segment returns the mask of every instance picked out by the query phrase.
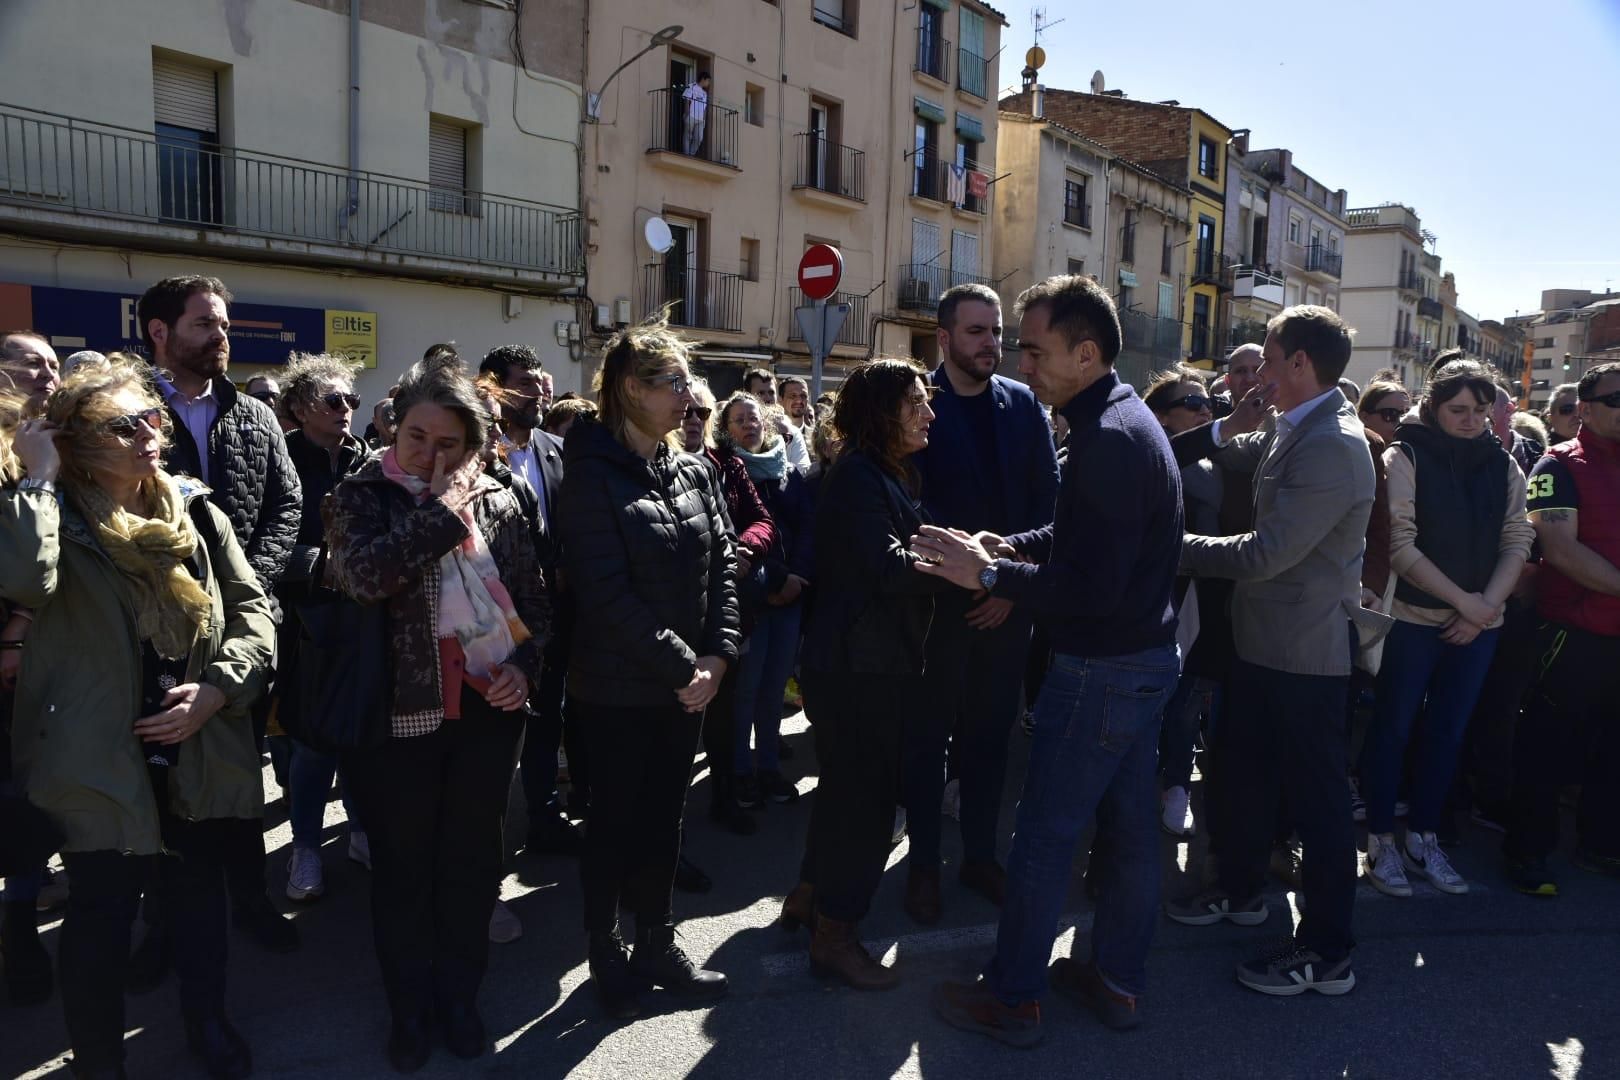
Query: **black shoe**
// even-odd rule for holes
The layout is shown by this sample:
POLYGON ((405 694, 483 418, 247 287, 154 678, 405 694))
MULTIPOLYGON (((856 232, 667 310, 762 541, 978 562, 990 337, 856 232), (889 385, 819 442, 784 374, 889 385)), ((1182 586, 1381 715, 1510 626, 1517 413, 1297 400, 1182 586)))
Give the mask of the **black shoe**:
POLYGON ((736 778, 735 799, 737 804, 744 809, 756 809, 764 805, 764 797, 759 780, 753 774, 745 776, 740 776, 736 778))
POLYGON ((679 858, 673 885, 679 891, 691 893, 707 893, 713 889, 712 879, 700 868, 693 863, 683 854, 679 858))
POLYGON ((775 803, 785 804, 797 802, 800 795, 795 785, 785 780, 780 772, 762 772, 758 778, 758 786, 763 797, 775 803))
POLYGON ((642 1014, 638 996, 639 984, 630 972, 630 959, 617 927, 608 932, 593 932, 590 937, 588 956, 589 970, 599 998, 608 1016, 622 1020, 632 1019, 642 1014))
POLYGON ((542 808, 535 819, 530 825, 524 848, 530 853, 576 857, 583 852, 583 838, 578 828, 560 813, 548 808, 542 808))
POLYGON ((789 744, 785 738, 779 739, 778 750, 778 759, 782 761, 789 761, 794 760, 797 751, 789 744))
POLYGON ((68 1064, 74 1080, 127 1080, 127 1074, 123 1066, 110 1066, 102 1068, 92 1067, 82 1067, 70 1060, 68 1064))
POLYGON ((245 905, 236 908, 234 915, 235 926, 259 946, 271 952, 284 954, 294 952, 299 948, 300 940, 297 929, 293 922, 277 911, 265 895, 261 894, 255 899, 251 900, 245 905))
POLYGON ((187 1044, 192 1053, 202 1059, 209 1076, 216 1080, 242 1080, 252 1074, 253 1068, 250 1050, 244 1039, 231 1025, 221 1012, 204 1017, 186 1016, 185 1021, 187 1044))
POLYGON ((15 1007, 30 1007, 44 1003, 52 995, 53 977, 51 958, 38 937, 36 900, 5 902, 3 914, 0 918, 0 952, 4 959, 4 977, 9 1003, 15 1007))
POLYGON ((1092 963, 1083 964, 1071 958, 1060 957, 1052 963, 1049 969, 1049 982, 1054 989, 1091 1010, 1103 1024, 1113 1030, 1124 1031, 1139 1027, 1141 1020, 1140 1001, 1138 997, 1121 993, 1109 986, 1092 963))
POLYGON ((438 1014, 439 1024, 445 1045, 457 1057, 468 1060, 480 1057, 488 1047, 488 1038, 486 1028, 475 1006, 471 1003, 441 1007, 438 1014))
POLYGON ((638 928, 636 946, 629 964, 630 974, 668 991, 693 1000, 708 1001, 723 997, 728 991, 727 977, 722 973, 698 969, 675 942, 674 928, 670 926, 657 926, 648 928, 638 928))
POLYGON ((1505 871, 1510 883, 1518 892, 1528 895, 1550 898, 1555 898, 1560 894, 1557 881, 1548 868, 1545 858, 1510 859, 1506 861, 1505 871))
POLYGON ((710 813, 711 820, 740 836, 754 835, 758 827, 755 818, 742 808, 730 794, 716 796, 711 802, 710 813))
POLYGON ((166 929, 161 926, 149 926, 142 940, 130 957, 126 975, 126 990, 133 994, 145 994, 155 989, 163 983, 170 970, 172 959, 171 943, 166 929))
POLYGON ((391 1066, 399 1073, 414 1073, 425 1065, 431 1054, 430 1026, 426 1014, 406 1020, 395 1019, 391 1026, 387 1049, 387 1055, 391 1066))

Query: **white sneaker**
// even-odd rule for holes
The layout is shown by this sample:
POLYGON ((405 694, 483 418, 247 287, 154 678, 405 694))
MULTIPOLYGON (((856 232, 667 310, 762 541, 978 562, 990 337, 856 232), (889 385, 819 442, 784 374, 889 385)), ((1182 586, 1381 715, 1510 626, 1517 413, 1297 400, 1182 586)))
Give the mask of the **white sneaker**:
POLYGON ((310 848, 294 847, 288 863, 288 881, 285 892, 288 899, 301 902, 318 899, 324 894, 323 867, 319 850, 310 848))
POLYGON ((1162 796, 1162 825, 1166 832, 1178 836, 1192 836, 1195 830, 1189 795, 1185 787, 1175 786, 1165 791, 1162 796))
POLYGON ((488 935, 491 942, 498 944, 508 944, 522 937, 523 927, 518 917, 504 901, 496 900, 490 918, 488 935))
POLYGON ((942 814, 956 820, 960 820, 960 810, 961 800, 959 779, 953 779, 948 781, 944 789, 941 810, 942 814))
POLYGON ((1420 834, 1408 832, 1401 851, 1402 859, 1406 868, 1429 882, 1436 890, 1455 895, 1467 894, 1469 890, 1468 882, 1453 868, 1440 846, 1434 832, 1427 832, 1420 834))
POLYGON ((897 845, 905 838, 907 829, 907 810, 903 807, 897 807, 891 837, 891 846, 897 845))
POLYGON ((1389 896, 1403 898, 1412 896, 1412 889, 1406 877, 1398 847, 1392 842, 1382 842, 1376 834, 1369 834, 1366 859, 1367 875, 1370 883, 1379 891, 1389 896))
POLYGON ((358 863, 368 870, 372 869, 368 835, 363 831, 350 828, 348 835, 347 857, 352 861, 358 863))

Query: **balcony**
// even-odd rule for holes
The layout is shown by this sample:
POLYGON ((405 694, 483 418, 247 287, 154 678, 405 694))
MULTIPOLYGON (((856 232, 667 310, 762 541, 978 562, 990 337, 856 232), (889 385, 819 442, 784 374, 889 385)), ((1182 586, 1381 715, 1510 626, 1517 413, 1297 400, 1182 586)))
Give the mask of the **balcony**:
POLYGON ((1407 207, 1398 204, 1375 207, 1345 210, 1344 216, 1347 226, 1352 229, 1398 228, 1404 231, 1416 242, 1422 241, 1420 220, 1417 215, 1407 207))
POLYGON ((1419 318, 1438 320, 1442 319, 1443 309, 1439 300, 1425 296, 1417 301, 1417 314, 1419 318))
POLYGON ((794 189, 809 200, 840 209, 853 209, 854 205, 865 202, 864 177, 864 155, 862 151, 833 142, 821 133, 810 131, 795 135, 797 169, 794 189))
POLYGON ((965 48, 959 48, 957 55, 957 86, 959 90, 981 100, 988 100, 989 74, 989 60, 974 53, 965 48))
POLYGON ((645 265, 642 269, 641 312, 643 318, 669 305, 669 324, 683 327, 736 333, 741 332, 743 279, 740 275, 695 269, 685 265, 666 262, 645 265))
POLYGON ((210 248, 222 257, 372 268, 399 275, 438 278, 453 275, 534 285, 569 286, 583 270, 579 213, 565 208, 481 192, 432 188, 427 182, 332 167, 216 144, 178 144, 147 132, 0 105, 0 224, 10 231, 72 239, 129 242, 191 253, 210 248))
POLYGON ((1233 274, 1233 295, 1235 299, 1246 299, 1279 307, 1283 306, 1285 294, 1285 278, 1271 274, 1260 268, 1251 266, 1237 266, 1233 274))
POLYGON ((1398 273, 1397 286, 1402 291, 1417 293, 1421 295, 1424 290, 1422 275, 1414 269, 1398 273))
POLYGON ((1334 251, 1319 243, 1312 243, 1305 251, 1304 271, 1311 273, 1325 275, 1336 280, 1342 277, 1342 269, 1343 261, 1341 253, 1334 251))
POLYGON ((1421 346, 1421 338, 1414 330, 1396 330, 1392 347, 1396 351, 1416 352, 1421 346))
POLYGON ((1196 246, 1192 279, 1193 285, 1210 284, 1228 290, 1232 286, 1231 273, 1234 263, 1211 244, 1200 244, 1196 246))
POLYGON ((649 136, 647 154, 654 162, 675 171, 726 180, 741 172, 737 152, 739 115, 737 110, 709 102, 706 109, 706 121, 700 133, 693 131, 694 139, 688 136, 685 121, 686 103, 683 88, 665 87, 649 91, 649 136))
POLYGON ((952 51, 951 43, 936 32, 930 32, 926 27, 918 26, 913 71, 934 80, 948 87, 950 80, 950 59, 952 51))
POLYGON ((1179 322, 1173 318, 1160 318, 1128 310, 1119 313, 1122 337, 1122 348, 1150 355, 1154 360, 1173 361, 1180 352, 1181 330, 1179 322))
POLYGON ((838 4, 835 11, 831 6, 816 2, 812 8, 812 19, 817 23, 851 37, 855 36, 856 29, 853 17, 846 17, 845 4, 838 4))
POLYGON ((1211 340, 1210 327, 1208 323, 1194 318, 1191 329, 1191 338, 1188 359, 1193 361, 1204 360, 1214 361, 1220 359, 1214 348, 1211 340))
POLYGON ((1248 344, 1263 345, 1267 332, 1267 324, 1259 321, 1239 319, 1228 330, 1227 347, 1231 349, 1248 344))
POLYGON ((948 289, 957 285, 970 283, 992 285, 989 279, 930 263, 926 264, 903 264, 898 269, 899 292, 897 305, 900 309, 933 312, 937 310, 939 298, 948 289))
POLYGON ((954 162, 941 158, 933 149, 926 149, 912 154, 912 181, 910 193, 913 197, 945 203, 965 212, 982 216, 986 214, 988 199, 974 196, 970 192, 969 173, 977 171, 976 163, 969 161, 958 167, 954 162))
MULTIPOLYGON (((867 296, 860 294, 852 294, 839 292, 829 299, 829 303, 846 303, 850 305, 850 310, 841 328, 834 344, 864 348, 869 344, 867 312, 867 296)), ((799 307, 808 305, 801 289, 795 286, 789 288, 789 342, 805 340, 794 311, 799 307)))

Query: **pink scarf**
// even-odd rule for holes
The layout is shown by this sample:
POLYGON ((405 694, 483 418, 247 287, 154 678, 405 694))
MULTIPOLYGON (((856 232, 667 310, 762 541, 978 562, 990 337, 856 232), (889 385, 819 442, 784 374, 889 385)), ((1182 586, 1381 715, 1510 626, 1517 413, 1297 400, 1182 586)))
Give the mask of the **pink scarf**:
MULTIPOLYGON (((531 634, 516 612, 509 593, 500 580, 498 570, 471 510, 473 496, 482 472, 482 463, 476 454, 452 475, 449 488, 440 500, 461 518, 469 533, 459 545, 441 557, 439 564, 441 579, 437 630, 440 640, 454 638, 463 652, 466 672, 473 678, 495 678, 495 671, 531 634)), ((398 463, 394 449, 390 448, 380 462, 385 476, 409 492, 419 505, 431 497, 428 482, 407 473, 398 463)))

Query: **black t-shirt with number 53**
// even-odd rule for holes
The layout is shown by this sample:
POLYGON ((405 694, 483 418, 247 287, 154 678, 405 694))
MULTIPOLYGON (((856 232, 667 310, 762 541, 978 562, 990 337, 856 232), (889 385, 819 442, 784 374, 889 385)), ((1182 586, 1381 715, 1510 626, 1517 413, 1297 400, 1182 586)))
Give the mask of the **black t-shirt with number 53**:
POLYGON ((1575 483, 1566 465, 1559 459, 1549 454, 1538 460, 1527 482, 1527 511, 1532 514, 1539 511, 1558 510, 1579 510, 1579 497, 1575 483))

